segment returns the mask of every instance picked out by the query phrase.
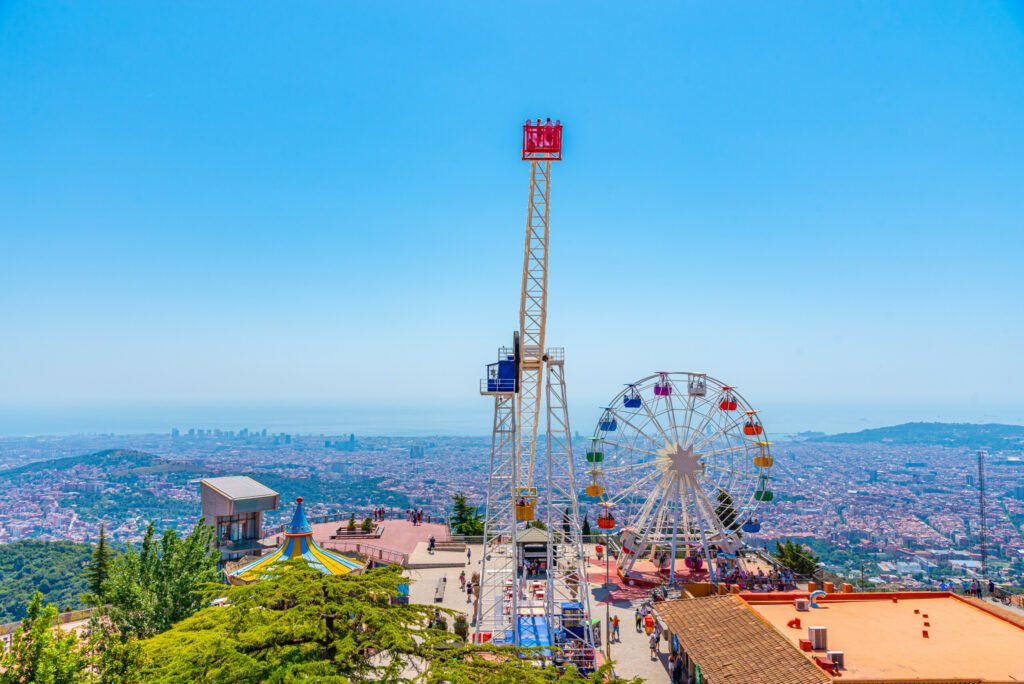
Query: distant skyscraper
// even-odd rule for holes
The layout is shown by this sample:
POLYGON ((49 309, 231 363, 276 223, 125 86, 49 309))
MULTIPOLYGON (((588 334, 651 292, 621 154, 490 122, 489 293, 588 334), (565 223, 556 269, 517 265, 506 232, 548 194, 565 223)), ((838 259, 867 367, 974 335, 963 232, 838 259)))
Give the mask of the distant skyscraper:
POLYGON ((423 458, 424 454, 424 448, 419 445, 414 445, 409 448, 409 455, 411 459, 416 459, 423 458))
POLYGON ((179 429, 175 427, 176 428, 172 428, 171 433, 171 438, 175 440, 179 438, 180 437, 180 433, 179 429))

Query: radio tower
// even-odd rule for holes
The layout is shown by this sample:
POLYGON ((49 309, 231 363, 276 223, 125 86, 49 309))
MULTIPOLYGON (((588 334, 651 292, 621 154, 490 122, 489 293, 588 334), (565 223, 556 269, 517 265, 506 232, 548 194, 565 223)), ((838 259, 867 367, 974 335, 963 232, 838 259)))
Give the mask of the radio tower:
POLYGON ((987 558, 986 539, 987 519, 985 497, 985 485, 984 464, 987 453, 983 448, 977 452, 978 481, 979 495, 980 531, 981 578, 983 583, 987 576, 987 558))
POLYGON ((563 646, 573 642, 573 664, 583 672, 594 670, 596 654, 589 618, 590 612, 564 378, 564 348, 545 348, 547 314, 550 181, 552 162, 561 160, 562 124, 539 120, 523 125, 522 159, 530 162, 530 183, 518 328, 511 347, 500 348, 497 362, 489 365, 487 377, 481 383, 480 394, 494 397, 494 415, 480 584, 475 609, 475 641, 530 646, 563 646), (544 449, 538 449, 538 434, 542 412, 546 412, 544 449), (531 538, 526 542, 519 541, 528 532, 531 538), (543 470, 534 468, 540 460, 543 470))

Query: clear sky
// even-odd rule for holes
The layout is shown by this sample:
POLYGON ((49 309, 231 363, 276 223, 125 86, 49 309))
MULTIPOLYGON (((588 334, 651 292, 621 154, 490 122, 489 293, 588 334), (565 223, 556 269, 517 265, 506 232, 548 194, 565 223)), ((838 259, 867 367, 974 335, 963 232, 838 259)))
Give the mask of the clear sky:
POLYGON ((519 126, 526 117, 555 116, 565 123, 565 159, 553 172, 549 343, 567 347, 567 371, 577 430, 589 431, 594 408, 624 383, 660 369, 701 370, 731 382, 784 430, 894 422, 913 417, 1024 422, 1024 4, 1019 2, 385 3, 0 2, 0 410, 0 432, 60 431, 59 416, 81 411, 80 429, 118 429, 119 406, 167 421, 233 412, 332 405, 402 429, 428 429, 433 414, 440 429, 486 433, 488 402, 476 396, 477 378, 516 325, 529 166, 518 159, 519 126))

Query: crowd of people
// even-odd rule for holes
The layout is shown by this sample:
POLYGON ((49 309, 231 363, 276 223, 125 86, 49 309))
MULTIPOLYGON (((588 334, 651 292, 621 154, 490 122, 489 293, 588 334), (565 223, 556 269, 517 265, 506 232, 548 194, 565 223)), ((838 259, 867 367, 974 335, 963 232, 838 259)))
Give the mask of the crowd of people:
MULTIPOLYGON (((948 582, 944 580, 940 580, 939 587, 939 591, 946 591, 956 593, 962 593, 965 595, 978 598, 983 598, 983 586, 982 582, 976 579, 969 582, 965 580, 961 580, 959 590, 955 581, 951 578, 948 582)), ((993 580, 989 578, 987 590, 990 596, 994 594, 996 588, 993 580)))
POLYGON ((725 584, 728 591, 732 585, 738 585, 741 591, 788 591, 796 588, 795 578, 789 569, 773 570, 766 574, 762 568, 758 568, 755 573, 739 568, 734 568, 723 573, 721 579, 725 584))

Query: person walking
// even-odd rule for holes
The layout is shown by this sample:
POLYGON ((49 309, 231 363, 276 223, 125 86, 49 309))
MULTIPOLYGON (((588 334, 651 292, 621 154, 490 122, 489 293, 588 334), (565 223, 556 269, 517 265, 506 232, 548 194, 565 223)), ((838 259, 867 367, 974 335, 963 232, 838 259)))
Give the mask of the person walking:
POLYGON ((681 672, 680 671, 680 661, 675 652, 669 654, 668 665, 668 673, 671 684, 679 684, 681 672))
POLYGON ((652 661, 657 659, 658 655, 659 641, 658 637, 652 633, 649 640, 649 643, 651 658, 652 661))
POLYGON ((466 563, 468 566, 471 562, 471 547, 467 546, 466 553, 467 560, 466 563))
POLYGON ((612 630, 611 639, 617 642, 621 642, 620 627, 620 618, 616 615, 612 617, 612 630))
POLYGON ((635 621, 635 628, 637 633, 642 633, 642 615, 640 609, 636 608, 634 613, 635 621))
POLYGON ((465 590, 466 580, 466 575, 464 570, 462 570, 459 577, 460 585, 460 590, 465 590))

